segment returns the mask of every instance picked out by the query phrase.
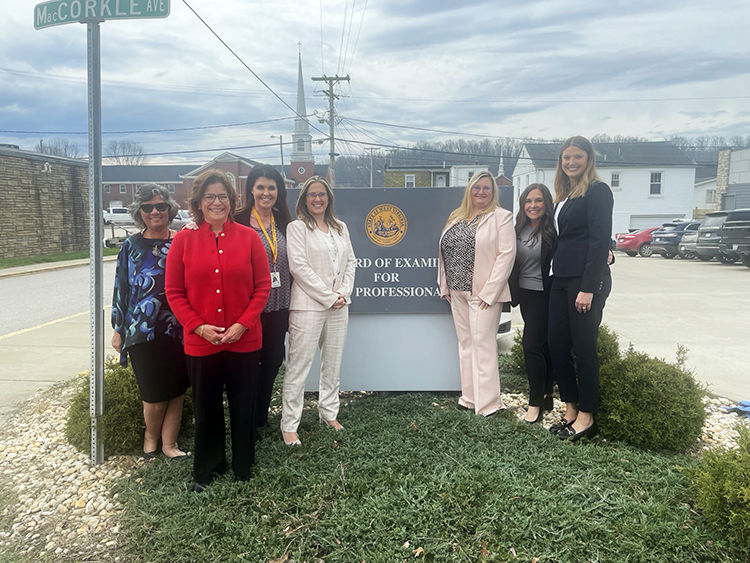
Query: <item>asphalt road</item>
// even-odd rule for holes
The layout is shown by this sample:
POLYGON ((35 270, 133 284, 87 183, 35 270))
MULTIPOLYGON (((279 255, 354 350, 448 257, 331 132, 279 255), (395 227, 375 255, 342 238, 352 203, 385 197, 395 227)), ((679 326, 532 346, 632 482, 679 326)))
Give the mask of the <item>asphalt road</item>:
MULTIPOLYGON (((83 312, 88 313, 90 296, 89 266, 76 267, 0 279, 0 309, 3 313, 0 319, 0 336, 83 312)), ((105 262, 103 273, 103 293, 105 305, 109 306, 111 301, 115 267, 114 262, 105 262)))

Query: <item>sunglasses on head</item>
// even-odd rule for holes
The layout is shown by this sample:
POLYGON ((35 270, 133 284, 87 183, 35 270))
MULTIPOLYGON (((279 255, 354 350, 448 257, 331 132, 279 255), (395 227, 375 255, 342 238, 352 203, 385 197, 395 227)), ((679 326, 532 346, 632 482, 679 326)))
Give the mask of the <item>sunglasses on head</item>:
POLYGON ((148 214, 152 212, 154 208, 160 212, 165 212, 169 207, 168 203, 162 202, 154 204, 142 204, 139 209, 148 214))

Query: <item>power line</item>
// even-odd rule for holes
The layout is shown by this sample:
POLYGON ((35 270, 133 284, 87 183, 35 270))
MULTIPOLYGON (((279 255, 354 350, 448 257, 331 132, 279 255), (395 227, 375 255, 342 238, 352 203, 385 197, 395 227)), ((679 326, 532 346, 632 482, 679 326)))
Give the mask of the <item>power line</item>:
MULTIPOLYGON (((260 124, 295 119, 297 118, 291 115, 286 117, 247 122, 213 125, 176 128, 170 128, 143 130, 102 131, 102 135, 127 134, 140 134, 189 131, 236 127, 260 124)), ((19 130, 0 130, 0 133, 23 134, 62 135, 87 135, 87 131, 41 131, 19 130)))
POLYGON ((325 133, 316 127, 304 116, 298 114, 295 109, 284 100, 256 73, 252 69, 211 27, 192 7, 186 0, 182 0, 185 5, 191 10, 198 19, 241 64, 276 98, 289 109, 291 110, 294 115, 306 121, 308 125, 320 133, 325 134, 325 133))

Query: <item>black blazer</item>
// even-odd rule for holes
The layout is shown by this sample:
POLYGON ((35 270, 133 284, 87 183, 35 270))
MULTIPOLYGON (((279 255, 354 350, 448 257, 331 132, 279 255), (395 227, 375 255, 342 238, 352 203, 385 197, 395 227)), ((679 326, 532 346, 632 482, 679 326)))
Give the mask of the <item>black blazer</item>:
MULTIPOLYGON (((552 259, 556 246, 556 239, 551 246, 542 239, 541 255, 542 277, 543 289, 545 293, 549 293, 552 279, 549 274, 552 259)), ((516 259, 511 273, 508 282, 511 294, 511 306, 517 306, 519 302, 520 287, 519 282, 520 275, 519 256, 520 255, 516 254, 516 259)))
POLYGON ((609 278, 610 273, 607 261, 611 238, 613 203, 613 195, 608 185, 603 182, 595 180, 589 187, 585 196, 567 200, 558 217, 558 240, 552 267, 554 276, 567 278, 572 277, 581 277, 581 292, 599 293, 606 289, 605 281, 609 278))

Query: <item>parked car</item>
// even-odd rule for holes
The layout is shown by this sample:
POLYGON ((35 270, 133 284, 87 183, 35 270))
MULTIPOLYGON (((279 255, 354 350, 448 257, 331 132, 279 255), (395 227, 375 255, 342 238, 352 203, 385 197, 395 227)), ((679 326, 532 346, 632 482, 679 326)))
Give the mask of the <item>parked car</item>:
POLYGON ((685 232, 697 231, 700 223, 696 221, 678 221, 670 223, 665 223, 658 229, 652 233, 652 239, 651 248, 652 252, 662 255, 665 258, 671 259, 678 255, 679 251, 679 244, 685 232))
POLYGON ((678 255, 684 259, 693 259, 697 257, 697 242, 699 234, 697 230, 691 230, 684 233, 678 247, 678 255))
POLYGON ((170 228, 178 231, 182 229, 186 224, 192 221, 189 211, 185 210, 179 210, 176 216, 170 224, 170 228))
POLYGON ((721 226, 726 219, 728 211, 715 211, 706 214, 698 230, 698 240, 696 250, 699 259, 703 261, 708 261, 715 257, 724 260, 719 249, 720 232, 721 226))
POLYGON ((104 224, 113 224, 117 225, 124 224, 133 224, 133 220, 127 208, 125 207, 111 207, 103 212, 104 224))
POLYGON ((750 267, 750 209, 737 209, 728 211, 725 222, 721 225, 719 248, 722 256, 729 260, 735 261, 740 258, 745 266, 750 267))
POLYGON ((634 231, 634 232, 622 233, 616 234, 616 250, 625 252, 629 256, 633 257, 639 254, 643 257, 647 257, 652 254, 651 245, 653 232, 662 227, 658 226, 634 231))

